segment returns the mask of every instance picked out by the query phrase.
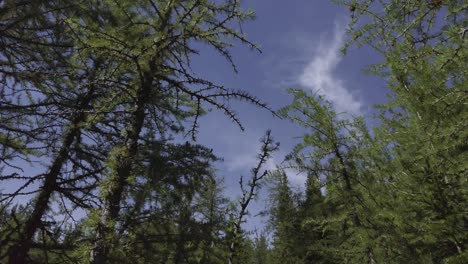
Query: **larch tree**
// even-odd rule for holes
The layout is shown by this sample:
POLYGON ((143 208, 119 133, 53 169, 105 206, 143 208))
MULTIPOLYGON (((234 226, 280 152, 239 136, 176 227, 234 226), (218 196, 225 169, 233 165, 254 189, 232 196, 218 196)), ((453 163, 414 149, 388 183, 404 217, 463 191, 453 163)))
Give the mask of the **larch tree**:
POLYGON ((361 1, 334 1, 347 7, 352 13, 352 18, 348 31, 350 39, 344 46, 345 53, 351 45, 363 46, 373 49, 384 58, 382 63, 371 67, 370 72, 385 78, 389 88, 389 102, 380 106, 379 124, 370 132, 360 119, 339 119, 321 99, 300 90, 292 90, 296 100, 281 112, 298 124, 314 132, 303 137, 303 142, 296 146, 290 158, 292 165, 307 175, 308 183, 304 202, 309 213, 305 218, 304 230, 311 228, 323 232, 311 245, 319 263, 464 263, 467 259, 466 244, 468 217, 465 209, 468 205, 466 152, 467 134, 466 88, 468 7, 466 1, 384 1, 365 0, 361 1), (310 177, 314 177, 322 184, 323 198, 311 199, 310 192, 318 188, 310 185, 310 177), (314 201, 311 206, 307 201, 314 201))
POLYGON ((223 112, 242 128, 236 114, 226 103, 226 99, 240 99, 266 109, 266 105, 244 91, 232 90, 199 77, 191 69, 191 58, 199 53, 192 45, 198 42, 213 48, 223 56, 234 66, 229 50, 236 42, 256 49, 255 45, 248 41, 242 32, 241 23, 254 15, 250 12, 244 12, 237 1, 180 1, 176 0, 146 1, 103 1, 70 2, 64 1, 7 1, 1 3, 2 27, 2 92, 0 141, 3 154, 1 166, 6 166, 2 181, 25 182, 16 191, 2 193, 2 202, 11 203, 22 195, 36 196, 27 207, 30 212, 20 224, 17 234, 2 242, 2 259, 7 258, 10 263, 24 263, 31 260, 28 254, 46 217, 56 214, 67 215, 64 221, 70 220, 75 209, 83 210, 90 216, 85 226, 93 226, 91 232, 96 235, 92 240, 90 262, 95 263, 106 263, 121 243, 118 231, 123 222, 122 206, 131 198, 129 191, 138 181, 142 171, 138 169, 145 162, 144 149, 156 142, 164 142, 173 133, 196 135, 199 117, 204 113, 204 106, 209 105, 223 112), (44 171, 36 175, 29 175, 11 161, 20 159, 30 162, 41 162, 44 171))
POLYGON ((361 142, 367 131, 361 118, 348 119, 339 117, 332 109, 330 104, 321 97, 298 89, 292 89, 288 91, 294 95, 293 103, 279 110, 281 115, 298 124, 307 130, 300 143, 295 146, 291 154, 286 157, 290 167, 307 176, 306 194, 301 206, 296 209, 302 213, 297 215, 301 220, 302 232, 309 235, 304 238, 308 244, 302 257, 310 261, 321 261, 335 263, 345 260, 368 261, 374 261, 372 256, 373 248, 370 220, 373 212, 366 199, 367 195, 363 191, 373 179, 364 177, 360 170, 360 164, 357 158, 360 148, 361 142), (326 193, 322 197, 322 191, 326 193))
POLYGON ((391 98, 390 103, 381 107, 383 124, 379 132, 389 151, 392 160, 391 165, 393 172, 385 178, 391 182, 394 202, 391 209, 393 213, 390 221, 408 250, 393 250, 404 261, 414 260, 423 263, 459 263, 467 261, 467 234, 468 216, 465 209, 468 205, 467 186, 467 122, 468 115, 466 109, 467 98, 468 38, 467 34, 468 18, 468 3, 464 1, 353 1, 355 14, 348 31, 352 37, 348 45, 355 43, 372 48, 383 56, 384 60, 382 64, 373 66, 373 72, 388 78, 391 98))

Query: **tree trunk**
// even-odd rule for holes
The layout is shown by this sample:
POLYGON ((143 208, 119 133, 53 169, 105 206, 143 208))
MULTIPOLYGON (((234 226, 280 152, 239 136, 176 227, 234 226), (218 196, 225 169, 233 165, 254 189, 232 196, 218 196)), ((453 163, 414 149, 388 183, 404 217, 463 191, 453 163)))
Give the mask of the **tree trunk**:
POLYGON ((125 148, 118 155, 116 160, 118 164, 113 169, 111 177, 110 190, 109 188, 108 193, 104 198, 104 208, 96 228, 96 239, 91 252, 91 264, 108 263, 109 255, 111 248, 111 243, 115 225, 110 223, 115 223, 119 216, 120 210, 120 204, 123 196, 124 190, 128 183, 128 179, 132 170, 132 166, 136 157, 138 149, 138 140, 144 123, 146 103, 150 94, 153 78, 148 72, 143 78, 141 87, 139 88, 136 103, 136 108, 133 113, 133 117, 128 134, 125 140, 125 148))
POLYGON ((33 211, 25 223, 17 243, 13 245, 9 251, 9 264, 17 264, 26 263, 27 256, 32 244, 32 240, 35 233, 40 226, 42 218, 48 209, 50 197, 56 189, 57 179, 63 166, 67 160, 69 150, 80 130, 80 123, 86 120, 86 114, 84 111, 80 111, 87 107, 94 95, 94 89, 92 86, 87 94, 82 98, 78 111, 72 121, 72 128, 65 134, 63 143, 45 178, 44 183, 39 194, 34 202, 33 211))

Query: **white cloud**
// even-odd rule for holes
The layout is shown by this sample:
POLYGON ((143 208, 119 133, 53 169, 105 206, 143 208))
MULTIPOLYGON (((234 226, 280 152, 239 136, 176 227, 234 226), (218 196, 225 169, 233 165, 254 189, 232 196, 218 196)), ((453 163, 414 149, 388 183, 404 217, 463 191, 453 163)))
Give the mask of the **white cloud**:
MULTIPOLYGON (((242 151, 241 151, 235 155, 225 158, 225 165, 229 172, 237 171, 249 171, 259 163, 257 157, 259 150, 260 152, 261 143, 257 143, 253 144, 245 145, 242 151)), ((275 161, 274 157, 272 157, 264 164, 263 169, 270 170, 274 170, 278 164, 275 161)))
POLYGON ((341 48, 344 43, 344 37, 345 31, 343 26, 336 22, 334 30, 333 38, 326 38, 326 36, 322 35, 319 43, 313 54, 306 64, 298 78, 298 83, 305 88, 308 88, 317 93, 324 96, 328 100, 332 102, 337 112, 346 112, 352 114, 360 114, 362 103, 349 89, 346 85, 344 80, 340 79, 334 72, 338 65, 342 59, 341 48))
MULTIPOLYGON (((258 164, 258 160, 256 155, 260 149, 261 144, 260 143, 256 144, 251 144, 242 151, 236 155, 234 155, 225 159, 225 163, 226 169, 230 172, 241 172, 241 174, 249 178, 251 177, 250 172, 251 169, 258 164), (254 145, 257 148, 253 148, 254 145)), ((291 168, 286 168, 285 172, 292 186, 301 188, 304 186, 306 179, 305 175, 291 168)), ((281 151, 273 154, 273 157, 269 158, 262 168, 262 172, 264 170, 274 171, 279 166, 281 167, 285 165, 280 162, 284 157, 284 153, 281 151)))

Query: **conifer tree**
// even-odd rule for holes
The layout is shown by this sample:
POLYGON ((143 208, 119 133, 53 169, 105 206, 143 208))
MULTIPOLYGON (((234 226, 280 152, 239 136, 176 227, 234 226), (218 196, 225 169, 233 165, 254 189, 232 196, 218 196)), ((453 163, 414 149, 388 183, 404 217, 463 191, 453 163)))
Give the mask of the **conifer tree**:
POLYGON ((271 195, 270 199, 272 205, 270 211, 270 225, 272 225, 274 229, 272 245, 273 245, 273 249, 271 255, 273 263, 303 263, 300 255, 302 253, 303 248, 300 241, 304 238, 301 231, 300 226, 301 220, 298 214, 298 206, 293 197, 293 193, 290 188, 288 179, 284 171, 279 170, 274 172, 270 175, 273 185, 270 191, 271 195))
POLYGON ((349 31, 352 39, 344 46, 344 52, 352 44, 371 46, 384 57, 384 62, 371 68, 371 72, 387 78, 391 99, 389 103, 379 106, 381 125, 370 134, 361 119, 340 120, 321 99, 298 90, 292 90, 296 100, 281 113, 314 133, 304 135, 302 144, 297 145, 289 159, 296 168, 306 173, 308 178, 304 210, 306 220, 302 223, 305 231, 321 230, 323 235, 315 236, 313 232, 308 235, 317 238, 311 243, 310 262, 327 263, 466 263, 467 214, 462 208, 467 208, 466 147, 466 92, 466 31, 466 4, 462 1, 364 1, 335 1, 352 8, 353 16, 349 31), (312 185, 311 176, 323 183, 323 198, 317 195, 314 204, 310 206, 312 185))
POLYGON ((321 97, 299 90, 292 89, 288 91, 294 95, 293 103, 280 110, 280 114, 307 129, 308 133, 302 137, 302 142, 296 145, 293 151, 287 158, 290 166, 307 175, 306 197, 301 210, 301 223, 304 233, 308 234, 308 248, 303 256, 317 262, 321 259, 326 263, 333 263, 345 261, 374 261, 371 226, 372 207, 369 205, 363 190, 372 180, 362 175, 357 157, 363 136, 367 132, 360 118, 350 119, 342 119, 331 109, 331 105, 321 97), (323 181, 324 198, 321 194, 322 190, 321 186, 323 181), (321 256, 326 256, 324 261, 321 256))
POLYGON ((404 248, 392 250, 395 257, 405 262, 412 261, 424 263, 465 262, 467 258, 466 245, 468 216, 463 208, 468 206, 466 167, 467 120, 466 101, 467 73, 467 43, 468 7, 466 1, 393 1, 387 2, 365 1, 353 1, 356 8, 355 15, 349 30, 352 37, 348 45, 355 43, 372 48, 383 55, 385 62, 374 67, 373 72, 388 77, 388 85, 391 90, 391 102, 381 107, 383 124, 378 133, 392 160, 390 164, 381 164, 385 170, 380 181, 389 181, 387 193, 392 192, 393 204, 388 207, 391 216, 388 220, 389 226, 397 232, 395 241, 403 241, 404 248))
POLYGON ((279 143, 274 141, 271 135, 271 131, 269 129, 260 141, 262 143, 260 151, 257 157, 257 165, 251 169, 252 177, 244 184, 244 177, 241 176, 239 183, 241 190, 241 196, 235 205, 236 207, 234 213, 230 218, 230 225, 228 229, 227 235, 229 243, 229 263, 244 263, 245 261, 239 255, 248 258, 251 263, 254 253, 247 255, 241 253, 246 247, 253 250, 253 244, 251 240, 247 238, 242 226, 246 222, 246 218, 249 214, 248 208, 252 201, 257 198, 259 192, 264 183, 265 179, 269 172, 263 168, 273 153, 279 149, 279 143))
POLYGON ((191 45, 197 41, 214 48, 232 64, 229 49, 234 41, 256 48, 232 22, 241 22, 252 17, 252 13, 241 10, 238 1, 83 1, 71 4, 67 1, 24 1, 20 3, 9 1, 1 4, 2 26, 2 63, 6 66, 2 70, 2 123, 0 141, 4 157, 1 164, 14 172, 2 176, 1 181, 25 181, 19 189, 10 193, 2 193, 2 201, 11 202, 22 195, 37 195, 29 207, 31 213, 23 222, 14 241, 8 241, 8 262, 13 263, 24 263, 30 258, 28 254, 43 221, 52 211, 51 201, 64 201, 53 205, 61 207, 60 215, 71 215, 74 209, 84 210, 90 216, 86 225, 93 225, 94 241, 91 251, 92 263, 107 262, 113 248, 119 248, 120 240, 118 230, 123 220, 121 210, 129 197, 128 193, 139 175, 138 166, 145 161, 140 152, 153 141, 163 141, 174 133, 187 133, 195 137, 199 118, 204 112, 203 107, 208 104, 222 111, 242 128, 234 111, 225 103, 226 99, 237 98, 265 108, 265 104, 243 91, 231 90, 196 76, 190 69, 191 57, 199 53, 191 45), (51 163, 43 166, 44 172, 34 176, 26 175, 10 161, 18 157, 30 161, 44 159, 51 163), (34 188, 33 181, 41 186, 30 192, 27 188, 34 188))

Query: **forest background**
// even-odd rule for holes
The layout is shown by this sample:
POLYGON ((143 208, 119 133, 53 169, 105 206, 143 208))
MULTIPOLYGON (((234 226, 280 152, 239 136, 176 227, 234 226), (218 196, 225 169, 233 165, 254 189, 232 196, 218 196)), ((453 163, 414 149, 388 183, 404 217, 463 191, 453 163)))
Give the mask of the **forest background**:
POLYGON ((460 1, 333 1, 279 3, 224 1, 113 1, 1 1, 0 6, 1 25, 0 156, 1 181, 0 260, 6 263, 264 263, 465 263, 467 233, 467 140, 466 81, 467 3, 460 1))

